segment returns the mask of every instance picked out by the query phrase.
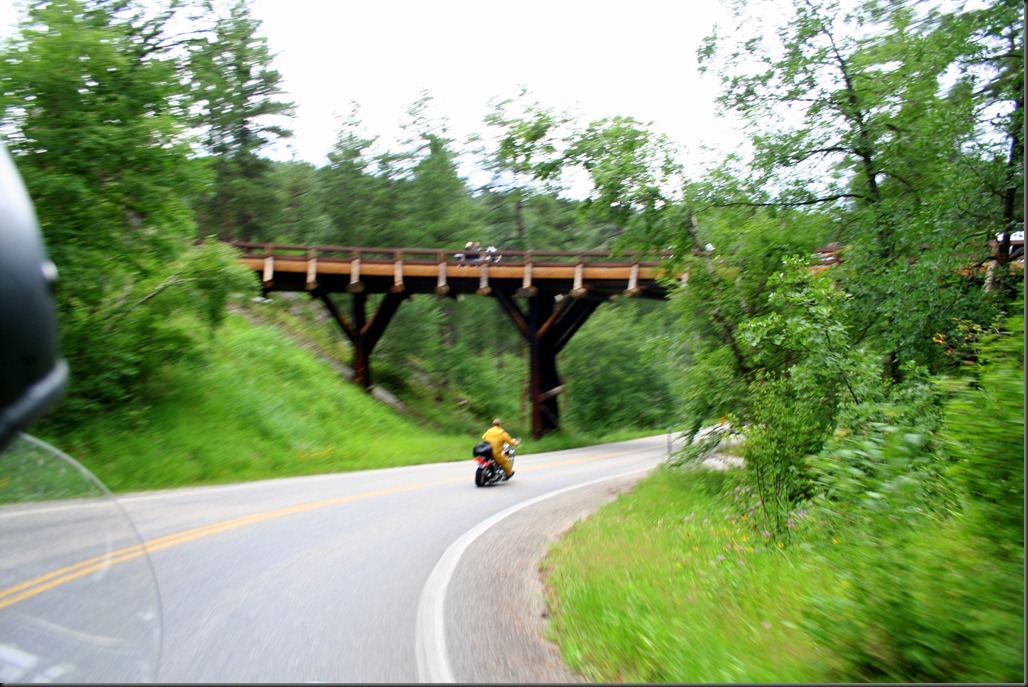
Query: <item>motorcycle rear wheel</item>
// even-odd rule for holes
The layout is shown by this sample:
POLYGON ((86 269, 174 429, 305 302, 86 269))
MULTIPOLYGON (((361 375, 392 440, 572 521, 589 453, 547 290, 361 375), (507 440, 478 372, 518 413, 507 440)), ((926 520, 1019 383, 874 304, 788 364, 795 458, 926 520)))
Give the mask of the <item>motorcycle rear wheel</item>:
POLYGON ((481 487, 485 486, 486 482, 485 467, 479 466, 476 470, 475 478, 475 482, 476 486, 481 487))

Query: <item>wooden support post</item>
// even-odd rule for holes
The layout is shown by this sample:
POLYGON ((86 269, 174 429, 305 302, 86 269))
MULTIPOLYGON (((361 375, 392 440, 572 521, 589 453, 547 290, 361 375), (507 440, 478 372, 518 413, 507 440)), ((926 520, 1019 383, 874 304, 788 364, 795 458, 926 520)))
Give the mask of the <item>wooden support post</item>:
POLYGON ((358 253, 358 257, 351 261, 351 266, 350 281, 347 287, 347 291, 351 293, 364 292, 364 286, 360 279, 361 260, 358 253))
POLYGON ((638 296, 641 292, 638 286, 638 280, 639 264, 635 262, 632 266, 629 279, 628 286, 623 293, 627 296, 632 297, 638 296))
POLYGON ((533 267, 530 256, 526 256, 526 262, 524 268, 522 287, 518 290, 517 295, 523 297, 530 297, 537 294, 537 290, 532 283, 532 275, 533 267))
POLYGON ((583 280, 584 264, 580 256, 576 265, 573 288, 570 293, 570 297, 577 298, 585 294, 585 290, 583 287, 583 280))
MULTIPOLYGON (((535 335, 530 342, 530 373, 529 396, 532 406, 532 427, 533 437, 537 439, 552 431, 560 429, 558 396, 547 393, 561 385, 556 363, 557 352, 547 337, 535 335)), ((539 332, 545 322, 549 320, 553 313, 553 295, 544 293, 529 299, 528 325, 532 331, 539 332)))
POLYGON ((435 288, 435 292, 437 295, 444 296, 448 294, 450 290, 450 288, 447 282, 447 267, 444 256, 440 253, 438 267, 437 284, 435 288))
POLYGON ((529 346, 530 358, 530 377, 528 395, 531 406, 532 436, 537 439, 550 432, 559 428, 559 408, 557 396, 563 391, 563 385, 557 371, 556 356, 600 304, 607 299, 599 297, 564 298, 554 310, 554 293, 541 293, 528 299, 528 312, 524 314, 509 294, 502 290, 496 290, 494 294, 529 346))
POLYGON ((394 283, 389 292, 399 292, 405 290, 403 268, 403 254, 398 252, 396 261, 394 263, 394 283))
POLYGON ((317 259, 315 250, 309 250, 307 258, 307 265, 306 288, 308 291, 312 291, 317 288, 317 259))
POLYGON ((353 368, 354 372, 353 381, 368 390, 372 389, 372 379, 370 363, 372 352, 401 304, 408 296, 405 291, 385 293, 373 318, 368 322, 366 315, 367 294, 362 291, 353 293, 352 300, 351 322, 347 320, 325 293, 320 290, 311 291, 312 297, 317 297, 325 304, 333 318, 337 322, 352 344, 354 351, 353 368))
POLYGON ((264 268, 262 281, 265 288, 270 288, 274 282, 274 256, 269 255, 264 258, 264 268))
POLYGON ((479 287, 477 291, 477 295, 490 295, 492 290, 489 284, 488 273, 489 269, 488 264, 482 263, 480 267, 480 278, 479 287))

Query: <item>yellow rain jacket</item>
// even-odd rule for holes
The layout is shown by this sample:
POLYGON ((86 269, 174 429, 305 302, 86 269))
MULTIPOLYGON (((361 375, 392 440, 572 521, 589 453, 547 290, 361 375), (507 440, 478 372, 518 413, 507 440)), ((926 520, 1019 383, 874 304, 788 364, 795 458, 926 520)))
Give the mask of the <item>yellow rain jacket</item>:
POLYGON ((489 442, 492 446, 494 459, 500 464, 507 476, 511 475, 513 471, 509 460, 503 452, 503 447, 504 443, 514 444, 515 440, 501 426, 492 426, 482 435, 482 439, 489 442))

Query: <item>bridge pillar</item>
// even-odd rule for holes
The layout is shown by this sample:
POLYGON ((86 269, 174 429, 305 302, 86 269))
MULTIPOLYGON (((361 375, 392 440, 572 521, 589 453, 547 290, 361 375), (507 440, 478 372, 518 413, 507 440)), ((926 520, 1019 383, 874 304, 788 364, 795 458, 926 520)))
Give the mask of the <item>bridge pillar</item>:
POLYGON ((317 289, 311 290, 311 296, 321 300, 331 315, 351 342, 354 352, 353 368, 354 372, 353 382, 360 384, 366 391, 372 388, 371 354, 401 303, 410 296, 404 288, 394 288, 384 295, 372 319, 368 322, 366 313, 367 293, 363 291, 352 292, 351 320, 348 320, 324 291, 317 289))
POLYGON ((529 347, 530 366, 529 396, 531 404, 532 436, 537 439, 560 427, 558 396, 564 388, 557 370, 557 356, 573 335, 606 298, 583 292, 577 297, 564 296, 558 303, 554 293, 538 291, 528 296, 527 312, 523 311, 508 293, 501 291, 492 292, 522 335, 529 347))

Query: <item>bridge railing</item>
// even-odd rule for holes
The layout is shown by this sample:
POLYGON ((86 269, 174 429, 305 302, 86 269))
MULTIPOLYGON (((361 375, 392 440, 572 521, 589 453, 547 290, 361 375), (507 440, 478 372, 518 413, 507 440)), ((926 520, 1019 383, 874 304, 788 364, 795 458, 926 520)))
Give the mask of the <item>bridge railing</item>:
MULTIPOLYGON (((394 263, 400 261, 412 264, 462 264, 458 256, 463 253, 463 249, 367 247, 332 246, 322 245, 306 246, 300 245, 237 241, 230 244, 244 251, 245 255, 255 257, 293 257, 316 258, 320 261, 332 261, 349 262, 358 259, 366 263, 394 263)), ((503 250, 490 254, 494 262, 499 257, 501 264, 521 265, 530 263, 537 266, 574 264, 586 262, 615 266, 658 266, 669 254, 665 253, 629 251, 619 253, 606 251, 503 250)), ((483 250, 478 253, 483 257, 488 254, 483 250)))

